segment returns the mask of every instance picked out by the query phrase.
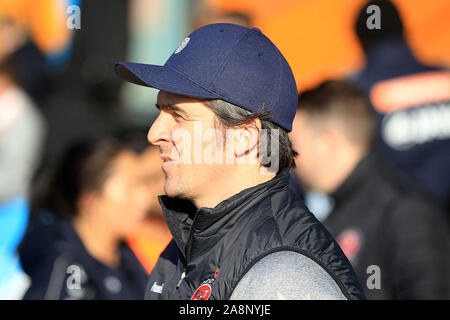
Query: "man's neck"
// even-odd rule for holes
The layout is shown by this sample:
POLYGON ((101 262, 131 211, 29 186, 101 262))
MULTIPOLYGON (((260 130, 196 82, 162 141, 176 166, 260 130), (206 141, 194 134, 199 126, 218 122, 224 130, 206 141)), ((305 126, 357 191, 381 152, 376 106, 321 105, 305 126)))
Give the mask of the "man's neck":
POLYGON ((197 208, 205 207, 210 208, 214 208, 221 202, 229 198, 245 189, 250 188, 268 181, 274 178, 276 174, 268 171, 264 168, 263 169, 247 168, 243 166, 234 171, 227 173, 226 178, 218 179, 210 184, 210 185, 205 187, 205 192, 203 192, 197 197, 191 200, 197 208))
POLYGON ((341 157, 337 160, 337 164, 335 170, 336 174, 331 178, 327 190, 323 190, 328 194, 330 194, 334 192, 344 183, 354 170, 359 162, 367 155, 368 151, 364 148, 355 148, 351 149, 349 148, 347 152, 343 153, 341 157))
POLYGON ((102 263, 111 267, 115 267, 119 264, 118 241, 108 231, 103 229, 97 224, 95 224, 80 215, 81 216, 74 219, 74 227, 83 244, 90 255, 102 263))

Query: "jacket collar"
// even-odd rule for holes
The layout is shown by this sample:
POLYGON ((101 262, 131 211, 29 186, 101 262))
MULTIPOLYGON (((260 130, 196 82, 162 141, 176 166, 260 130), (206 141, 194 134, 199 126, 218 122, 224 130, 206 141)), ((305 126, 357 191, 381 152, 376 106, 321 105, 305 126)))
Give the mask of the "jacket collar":
POLYGON ((258 185, 243 190, 227 199, 223 200, 215 208, 208 208, 204 207, 197 209, 191 201, 177 198, 172 198, 164 195, 158 197, 166 221, 169 229, 179 249, 185 259, 190 257, 190 248, 188 247, 189 237, 202 233, 202 237, 216 237, 223 234, 225 227, 229 227, 236 220, 236 216, 244 213, 254 205, 266 198, 268 195, 288 187, 289 179, 289 169, 282 169, 273 179, 258 185))
POLYGON ((362 158, 351 173, 339 187, 330 195, 334 200, 336 205, 345 200, 349 195, 353 194, 355 190, 359 188, 370 175, 373 170, 374 166, 376 165, 377 157, 374 153, 370 153, 362 158))

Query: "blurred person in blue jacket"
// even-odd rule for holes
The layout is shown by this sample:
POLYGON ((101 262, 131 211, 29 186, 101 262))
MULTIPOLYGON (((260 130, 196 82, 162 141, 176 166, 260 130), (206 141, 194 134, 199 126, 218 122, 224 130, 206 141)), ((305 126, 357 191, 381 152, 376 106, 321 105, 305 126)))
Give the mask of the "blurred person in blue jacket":
POLYGON ((20 59, 14 55, 9 55, 0 60, 0 299, 20 299, 28 285, 28 280, 22 271, 16 252, 17 247, 25 231, 29 213, 28 202, 29 185, 40 158, 43 141, 45 134, 45 123, 39 111, 33 101, 17 81, 18 70, 20 66, 20 59))
POLYGON ((147 214, 148 201, 138 166, 138 156, 118 142, 110 138, 96 138, 80 141, 72 145, 63 156, 59 165, 47 178, 50 186, 37 192, 42 194, 35 197, 34 206, 42 210, 36 222, 32 224, 20 247, 20 256, 25 271, 31 277, 31 285, 24 299, 143 299, 146 282, 148 275, 132 251, 124 242, 125 238, 138 227, 147 214))
POLYGON ((392 2, 384 0, 372 0, 363 6, 355 23, 356 32, 366 57, 366 65, 363 71, 356 75, 354 79, 357 85, 364 90, 370 100, 376 115, 376 147, 397 167, 409 175, 422 186, 424 190, 446 210, 450 211, 450 72, 439 67, 425 65, 417 60, 407 43, 400 13, 392 2), (379 7, 380 19, 379 28, 368 28, 368 19, 373 15, 375 7, 379 7))

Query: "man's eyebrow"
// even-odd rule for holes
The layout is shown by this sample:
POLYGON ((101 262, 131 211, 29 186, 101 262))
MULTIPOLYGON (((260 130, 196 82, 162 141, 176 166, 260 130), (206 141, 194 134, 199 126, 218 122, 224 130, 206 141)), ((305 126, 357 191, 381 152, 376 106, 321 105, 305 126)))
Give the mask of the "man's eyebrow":
POLYGON ((167 110, 181 113, 186 116, 187 116, 187 113, 182 109, 176 105, 170 104, 161 104, 155 103, 156 108, 160 110, 167 110))
POLYGON ((187 120, 189 119, 189 115, 187 114, 185 110, 181 109, 179 106, 171 104, 161 104, 155 103, 156 108, 157 108, 160 110, 171 111, 176 113, 184 119, 187 120))

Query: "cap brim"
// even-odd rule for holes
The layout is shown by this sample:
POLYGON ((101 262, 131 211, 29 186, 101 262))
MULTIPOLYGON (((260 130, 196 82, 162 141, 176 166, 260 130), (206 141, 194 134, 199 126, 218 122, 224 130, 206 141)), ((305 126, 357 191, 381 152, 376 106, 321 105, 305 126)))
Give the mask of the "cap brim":
POLYGON ((115 66, 116 73, 123 79, 127 81, 138 85, 150 87, 176 94, 204 99, 219 99, 220 97, 197 84, 182 74, 166 66, 161 66, 127 62, 117 62, 115 66))

